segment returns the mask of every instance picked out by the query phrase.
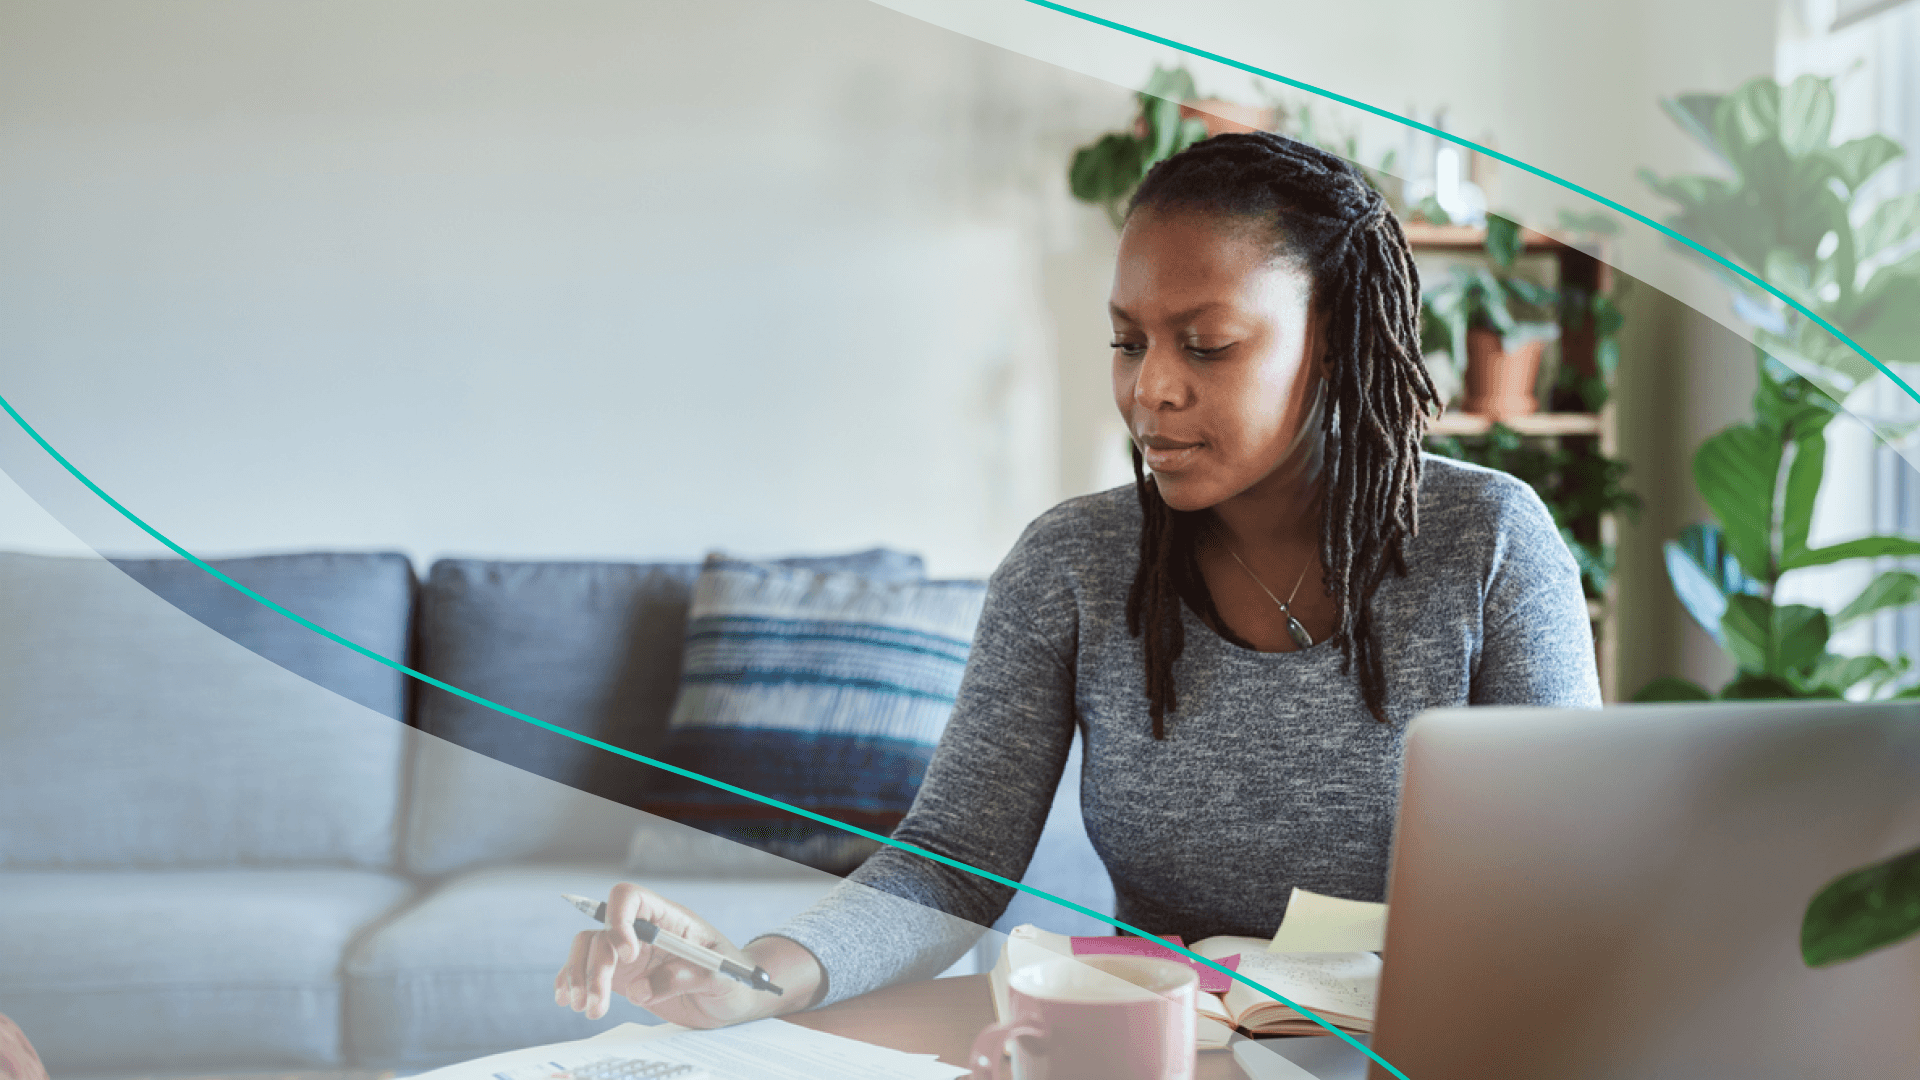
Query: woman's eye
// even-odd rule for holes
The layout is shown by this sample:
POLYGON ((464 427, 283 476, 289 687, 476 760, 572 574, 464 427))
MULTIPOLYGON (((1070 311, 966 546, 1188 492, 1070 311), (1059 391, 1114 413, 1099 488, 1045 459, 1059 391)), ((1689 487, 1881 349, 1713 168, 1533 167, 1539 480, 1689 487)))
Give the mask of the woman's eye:
MULTIPOLYGON (((1144 351, 1145 345, 1123 342, 1111 342, 1110 348, 1117 350, 1128 356, 1135 356, 1144 351)), ((1194 356, 1205 358, 1224 351, 1231 346, 1221 346, 1213 348, 1202 348, 1190 346, 1186 350, 1194 356)))

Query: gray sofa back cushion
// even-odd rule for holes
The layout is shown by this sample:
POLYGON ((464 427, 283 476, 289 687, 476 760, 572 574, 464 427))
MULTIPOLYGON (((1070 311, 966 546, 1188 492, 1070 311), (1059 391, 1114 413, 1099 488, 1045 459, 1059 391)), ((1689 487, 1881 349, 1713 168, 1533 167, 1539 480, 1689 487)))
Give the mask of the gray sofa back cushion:
MULTIPOLYGON (((435 562, 423 586, 418 615, 419 671, 490 701, 647 757, 657 757, 678 687, 686 616, 698 563, 541 562, 446 559, 435 562)), ((471 754, 423 747, 414 767, 404 843, 404 868, 432 876, 481 862, 533 858, 623 858, 634 814, 529 813, 503 794, 499 771, 471 754)), ((437 687, 421 683, 416 692, 415 722, 425 733, 458 747, 628 807, 639 804, 657 769, 541 728, 437 687)), ((777 560, 789 565, 858 572, 886 580, 922 580, 925 566, 917 556, 880 549, 851 555, 777 560)))
MULTIPOLYGON (((233 864, 390 866, 394 859, 405 727, 382 712, 397 711, 394 684, 379 675, 383 666, 323 638, 324 647, 344 654, 338 665, 306 641, 318 635, 276 613, 260 620, 243 611, 228 621, 215 591, 232 589, 188 562, 136 568, 224 632, 215 632, 101 558, 0 554, 0 747, 0 865, 10 869, 228 866, 233 864)), ((347 630, 370 648, 404 656, 412 569, 402 556, 324 555, 216 562, 223 570, 323 626, 347 630)))

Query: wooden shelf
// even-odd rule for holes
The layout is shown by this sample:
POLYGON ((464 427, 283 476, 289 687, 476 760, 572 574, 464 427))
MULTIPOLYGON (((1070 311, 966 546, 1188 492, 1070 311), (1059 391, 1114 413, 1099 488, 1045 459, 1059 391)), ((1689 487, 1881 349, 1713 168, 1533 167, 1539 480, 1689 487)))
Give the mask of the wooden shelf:
MULTIPOLYGON (((1522 251, 1551 257, 1558 265, 1553 285, 1607 294, 1612 291, 1612 269, 1605 259, 1610 246, 1603 237, 1521 229, 1522 251)), ((1599 413, 1539 413, 1508 418, 1502 424, 1522 437, 1587 437, 1597 439, 1599 452, 1611 456, 1618 452, 1615 410, 1611 402, 1599 413)), ((1604 597, 1587 601, 1586 607, 1594 632, 1595 658, 1603 701, 1618 701, 1619 616, 1616 579, 1610 581, 1604 597)), ((1472 226, 1439 226, 1418 222, 1401 223, 1413 250, 1474 260, 1486 258, 1486 229, 1472 226)), ((1561 365, 1588 377, 1597 372, 1595 331, 1591 319, 1578 326, 1562 325, 1558 346, 1561 365)), ((1493 425, 1489 417, 1450 411, 1431 423, 1429 436, 1476 436, 1486 434, 1493 425)), ((1598 541, 1603 544, 1617 544, 1618 526, 1614 515, 1604 513, 1598 519, 1598 541)))
MULTIPOLYGON (((1523 435, 1555 436, 1576 435, 1600 435, 1603 431, 1602 415, 1590 413, 1536 413, 1529 415, 1510 417, 1503 421, 1506 426, 1523 435)), ((1486 417, 1473 414, 1447 412, 1429 426, 1428 435, 1440 436, 1481 435, 1490 429, 1493 422, 1486 417)))

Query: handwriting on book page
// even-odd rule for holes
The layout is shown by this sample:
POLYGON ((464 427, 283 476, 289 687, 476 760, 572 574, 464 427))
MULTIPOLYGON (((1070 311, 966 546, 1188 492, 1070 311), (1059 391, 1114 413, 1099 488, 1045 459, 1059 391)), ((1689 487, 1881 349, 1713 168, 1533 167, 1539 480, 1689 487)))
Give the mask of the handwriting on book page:
MULTIPOLYGON (((1298 954, 1251 952, 1243 953, 1238 973, 1271 989, 1303 1008, 1371 1019, 1377 998, 1382 959, 1371 952, 1298 954)), ((1225 1002, 1237 1014, 1257 1002, 1271 999, 1237 979, 1225 1002)))

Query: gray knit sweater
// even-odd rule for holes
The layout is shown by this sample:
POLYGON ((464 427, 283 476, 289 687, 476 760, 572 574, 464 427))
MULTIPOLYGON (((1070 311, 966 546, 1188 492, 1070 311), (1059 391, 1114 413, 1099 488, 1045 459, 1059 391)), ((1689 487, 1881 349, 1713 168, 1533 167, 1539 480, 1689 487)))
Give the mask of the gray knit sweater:
MULTIPOLYGON (((1406 724, 1423 709, 1471 704, 1600 705, 1592 635, 1575 562, 1533 489, 1504 473, 1424 454, 1417 536, 1407 544, 1408 577, 1389 575, 1375 594, 1374 611, 1387 673, 1389 725, 1374 720, 1334 646, 1324 642, 1296 652, 1260 653, 1229 642, 1185 608, 1185 649, 1174 669, 1179 706, 1167 716, 1165 741, 1153 740, 1145 695, 1141 642, 1126 632, 1125 605, 1137 559, 1140 512, 1132 485, 1067 501, 1034 520, 993 575, 956 703, 921 789, 894 837, 1017 882, 1027 869, 1077 728, 1084 740, 1082 802, 1088 835, 1113 879, 1117 919, 1152 933, 1198 940, 1218 933, 1267 937, 1279 926, 1292 886, 1351 899, 1383 900, 1406 724)), ((1005 910, 1013 889, 890 846, 876 853, 814 906, 771 932, 809 948, 828 973, 824 1005, 896 982, 936 975, 956 961, 1005 910)))

